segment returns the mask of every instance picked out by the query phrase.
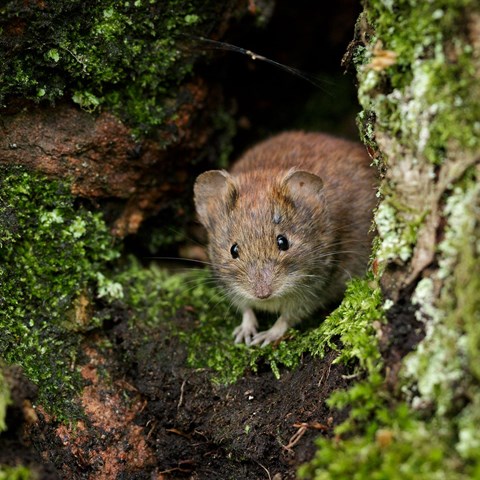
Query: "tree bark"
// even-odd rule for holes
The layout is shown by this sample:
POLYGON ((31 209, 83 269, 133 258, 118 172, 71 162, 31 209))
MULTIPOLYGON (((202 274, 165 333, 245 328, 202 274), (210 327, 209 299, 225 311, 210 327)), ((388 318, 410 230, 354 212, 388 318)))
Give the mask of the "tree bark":
POLYGON ((478 476, 480 436, 477 429, 480 394, 480 345, 478 333, 480 298, 477 292, 480 280, 480 136, 480 12, 478 3, 467 1, 445 2, 386 2, 367 0, 357 25, 357 43, 351 46, 357 69, 360 101, 363 109, 358 119, 364 140, 371 150, 374 162, 383 174, 375 220, 378 232, 373 267, 385 297, 386 324, 381 328, 379 345, 383 355, 385 379, 389 392, 390 412, 399 401, 405 401, 410 411, 410 420, 422 418, 409 438, 408 425, 398 418, 378 429, 376 439, 380 462, 375 466, 371 465, 371 475, 377 469, 386 473, 389 455, 398 455, 394 460, 405 474, 405 478, 414 478, 422 472, 429 472, 425 478, 433 478, 438 471, 450 478, 470 478, 478 476), (410 459, 404 458, 397 452, 407 443, 411 449, 410 459), (425 437, 435 438, 434 444, 421 453, 425 437), (436 466, 429 455, 435 449, 442 453, 436 466), (393 435, 382 444, 384 434, 393 435))

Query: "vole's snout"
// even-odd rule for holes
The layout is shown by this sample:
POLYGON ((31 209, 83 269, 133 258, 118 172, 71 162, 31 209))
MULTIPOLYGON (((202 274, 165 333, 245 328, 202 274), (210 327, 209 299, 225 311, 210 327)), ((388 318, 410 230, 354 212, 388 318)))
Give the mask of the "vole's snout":
POLYGON ((260 299, 265 299, 270 297, 272 293, 272 289, 271 285, 263 284, 259 283, 261 284, 255 285, 254 292, 255 296, 260 299))
POLYGON ((266 299, 270 297, 273 293, 273 289, 274 271, 273 265, 269 264, 259 268, 251 268, 249 274, 249 278, 254 296, 259 299, 266 299))

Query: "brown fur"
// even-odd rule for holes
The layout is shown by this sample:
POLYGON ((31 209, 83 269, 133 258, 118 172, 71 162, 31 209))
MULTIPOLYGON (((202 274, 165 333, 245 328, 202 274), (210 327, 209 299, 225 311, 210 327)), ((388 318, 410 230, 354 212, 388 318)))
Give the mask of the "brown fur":
POLYGON ((371 240, 369 233, 375 200, 376 175, 363 145, 320 133, 287 132, 263 141, 249 150, 234 164, 230 174, 223 171, 213 171, 200 175, 195 185, 195 202, 200 221, 207 227, 209 239, 209 254, 216 275, 237 306, 244 310, 251 308, 275 311, 288 316, 289 326, 310 314, 316 309, 340 300, 347 280, 352 276, 363 274, 367 265, 371 240), (284 235, 288 239, 289 247, 287 251, 280 250, 276 240, 278 235, 284 235), (233 259, 230 250, 233 244, 238 244, 239 258, 233 259))

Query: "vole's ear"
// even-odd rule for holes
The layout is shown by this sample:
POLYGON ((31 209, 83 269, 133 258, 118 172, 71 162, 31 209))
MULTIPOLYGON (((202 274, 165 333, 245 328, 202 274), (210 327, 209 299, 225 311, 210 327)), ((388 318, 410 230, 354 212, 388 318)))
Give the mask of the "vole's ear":
POLYGON ((303 171, 290 171, 283 180, 283 184, 287 189, 293 201, 315 199, 323 199, 323 180, 318 176, 309 172, 303 171))
POLYGON ((238 193, 234 180, 230 174, 223 170, 212 170, 203 173, 197 177, 194 186, 194 200, 197 213, 200 221, 207 228, 213 225, 214 221, 221 213, 232 209, 237 199, 238 193))

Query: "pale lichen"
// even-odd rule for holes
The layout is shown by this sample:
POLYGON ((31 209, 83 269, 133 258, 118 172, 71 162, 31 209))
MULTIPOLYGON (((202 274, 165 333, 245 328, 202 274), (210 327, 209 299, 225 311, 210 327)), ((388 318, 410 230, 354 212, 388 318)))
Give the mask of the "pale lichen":
POLYGON ((399 220, 397 210, 385 200, 378 207, 375 213, 375 222, 380 240, 376 253, 376 257, 382 264, 399 259, 403 263, 407 261, 411 256, 416 237, 415 232, 410 230, 403 220, 399 220))
POLYGON ((480 188, 475 181, 469 180, 457 185, 447 199, 444 211, 446 222, 444 238, 439 245, 439 269, 430 277, 426 277, 419 282, 412 297, 412 302, 417 305, 416 317, 425 323, 425 338, 404 361, 404 377, 414 383, 416 394, 413 400, 414 405, 421 406, 434 404, 439 415, 444 415, 451 410, 453 398, 457 395, 455 386, 465 377, 465 372, 469 371, 468 333, 453 317, 459 312, 455 313, 455 283, 459 281, 454 272, 461 261, 466 249, 475 248, 476 239, 475 235, 478 218, 478 204, 480 196, 480 188), (443 290, 439 296, 435 289, 435 284, 443 284, 443 290))

